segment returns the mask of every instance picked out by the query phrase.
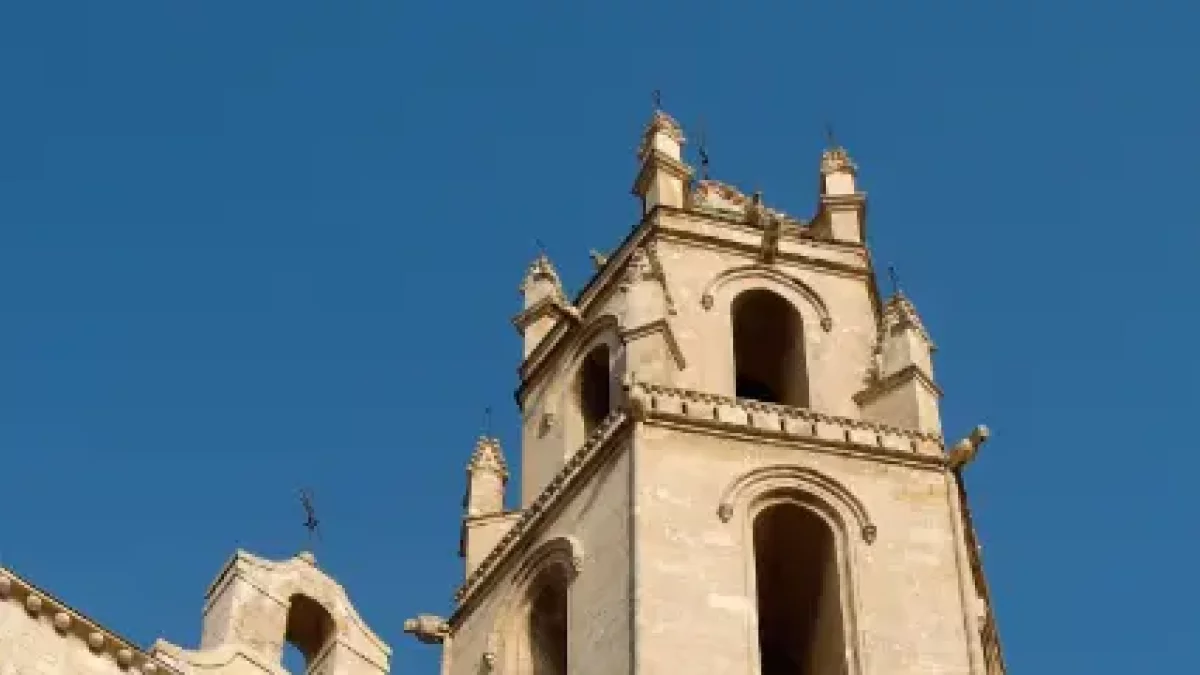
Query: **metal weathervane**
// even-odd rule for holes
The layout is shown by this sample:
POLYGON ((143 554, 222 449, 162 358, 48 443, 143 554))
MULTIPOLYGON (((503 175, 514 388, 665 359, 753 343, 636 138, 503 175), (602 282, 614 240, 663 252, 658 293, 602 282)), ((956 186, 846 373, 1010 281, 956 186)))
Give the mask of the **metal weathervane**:
POLYGON ((300 501, 306 515, 306 519, 303 525, 308 532, 310 547, 315 540, 320 541, 319 526, 320 522, 317 518, 314 504, 313 503, 313 492, 309 489, 305 488, 300 490, 300 501))
POLYGON ((831 123, 825 123, 825 131, 826 141, 830 149, 837 147, 836 137, 835 136, 833 126, 831 123))

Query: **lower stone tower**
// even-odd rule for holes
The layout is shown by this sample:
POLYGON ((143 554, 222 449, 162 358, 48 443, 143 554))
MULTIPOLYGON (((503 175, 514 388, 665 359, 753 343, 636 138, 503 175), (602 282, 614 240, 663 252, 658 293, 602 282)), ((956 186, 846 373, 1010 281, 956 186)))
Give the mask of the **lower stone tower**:
POLYGON ((844 148, 830 148, 821 156, 819 204, 812 218, 798 219, 719 181, 695 181, 682 156, 683 132, 673 118, 657 110, 642 141, 634 193, 642 200, 642 219, 614 252, 597 258, 597 274, 571 302, 549 260, 539 257, 524 282, 525 310, 514 319, 525 340, 517 397, 522 416, 520 508, 504 508, 505 463, 498 442, 481 442, 472 463, 463 545, 468 571, 450 618, 417 617, 406 628, 423 640, 443 644, 443 675, 591 675, 693 673, 740 675, 999 675, 1004 669, 960 475, 988 435, 982 427, 948 451, 943 439, 931 341, 909 297, 880 298, 866 240, 866 197, 857 187, 857 168, 844 148))

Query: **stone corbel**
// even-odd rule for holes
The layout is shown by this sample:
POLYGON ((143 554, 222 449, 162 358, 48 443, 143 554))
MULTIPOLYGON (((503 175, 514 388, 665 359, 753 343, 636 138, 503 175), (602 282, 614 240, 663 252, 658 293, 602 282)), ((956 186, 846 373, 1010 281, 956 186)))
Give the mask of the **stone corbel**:
POLYGON ((450 631, 449 623, 441 617, 429 615, 420 615, 415 618, 405 620, 403 626, 404 632, 415 636, 421 642, 427 644, 442 644, 450 631))

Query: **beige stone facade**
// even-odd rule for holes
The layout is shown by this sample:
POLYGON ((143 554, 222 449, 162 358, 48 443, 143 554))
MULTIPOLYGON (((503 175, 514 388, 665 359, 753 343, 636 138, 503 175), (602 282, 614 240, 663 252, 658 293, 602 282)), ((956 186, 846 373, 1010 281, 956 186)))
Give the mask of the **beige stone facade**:
MULTIPOLYGON (((713 180, 694 181, 682 158, 683 131, 669 115, 656 110, 637 152, 642 165, 632 188, 643 204, 641 220, 610 255, 594 255, 598 272, 576 297, 569 299, 549 258, 538 256, 520 284, 524 306, 513 322, 525 340, 517 394, 521 415, 519 508, 505 508, 510 467, 497 440, 481 438, 467 465, 467 496, 460 533, 465 576, 450 617, 420 615, 405 622, 405 631, 442 649, 442 675, 667 675, 679 672, 738 675, 1003 675, 1004 667, 961 474, 988 436, 983 426, 950 448, 944 442, 932 356, 935 347, 909 297, 880 298, 866 241, 866 197, 857 186, 857 168, 843 147, 822 154, 816 214, 805 221, 772 208, 762 198, 713 180)), ((389 648, 363 624, 341 588, 306 555, 275 563, 239 551, 208 590, 200 649, 186 650, 163 641, 143 651, 94 624, 10 572, 0 570, 0 675, 32 673, 281 673, 280 654, 285 641, 301 647, 314 674, 363 675, 388 672, 389 648)))
POLYGON ((410 632, 443 646, 443 675, 548 675, 704 673, 738 675, 886 675, 940 673, 996 675, 1005 672, 960 472, 988 436, 984 427, 946 451, 931 357, 935 347, 909 297, 880 298, 866 241, 866 197, 857 187, 857 168, 844 148, 829 148, 821 158, 817 212, 806 221, 770 208, 763 199, 714 180, 695 181, 681 157, 684 134, 671 117, 658 110, 642 138, 634 192, 643 202, 643 218, 611 255, 593 255, 598 272, 578 296, 569 300, 549 259, 539 255, 521 284, 525 308, 513 321, 525 339, 518 398, 522 415, 522 477, 518 510, 480 510, 479 486, 486 486, 489 504, 502 504, 507 474, 473 467, 462 541, 467 575, 452 616, 410 622, 410 632))

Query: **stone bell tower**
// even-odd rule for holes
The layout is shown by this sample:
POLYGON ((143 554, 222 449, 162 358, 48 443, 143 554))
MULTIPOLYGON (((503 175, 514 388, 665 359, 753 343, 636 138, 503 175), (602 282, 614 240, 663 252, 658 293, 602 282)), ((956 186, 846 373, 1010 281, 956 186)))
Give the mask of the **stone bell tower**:
POLYGON ((150 655, 184 675, 201 672, 216 675, 286 675, 281 663, 285 643, 291 643, 300 651, 306 663, 304 672, 310 675, 387 675, 390 648, 368 628, 349 601, 342 587, 318 567, 314 556, 306 552, 283 562, 270 561, 240 550, 228 562, 206 593, 200 648, 190 651, 160 639, 150 650, 150 655))
POLYGON ((948 449, 942 432, 930 337, 909 297, 880 298, 866 241, 866 197, 858 185, 858 170, 844 147, 829 147, 819 159, 820 186, 813 215, 801 219, 771 206, 769 199, 714 180, 695 181, 683 154, 685 135, 673 118, 658 109, 642 136, 633 191, 641 203, 641 218, 573 300, 568 298, 549 259, 539 256, 524 277, 525 308, 513 321, 525 337, 517 399, 522 419, 521 484, 517 509, 505 508, 506 461, 497 441, 482 439, 468 467, 469 496, 462 526, 466 575, 450 617, 421 616, 407 622, 406 630, 443 648, 443 675, 657 675, 680 672, 731 675, 998 675, 1005 672, 961 476, 988 435, 983 426, 948 449))

